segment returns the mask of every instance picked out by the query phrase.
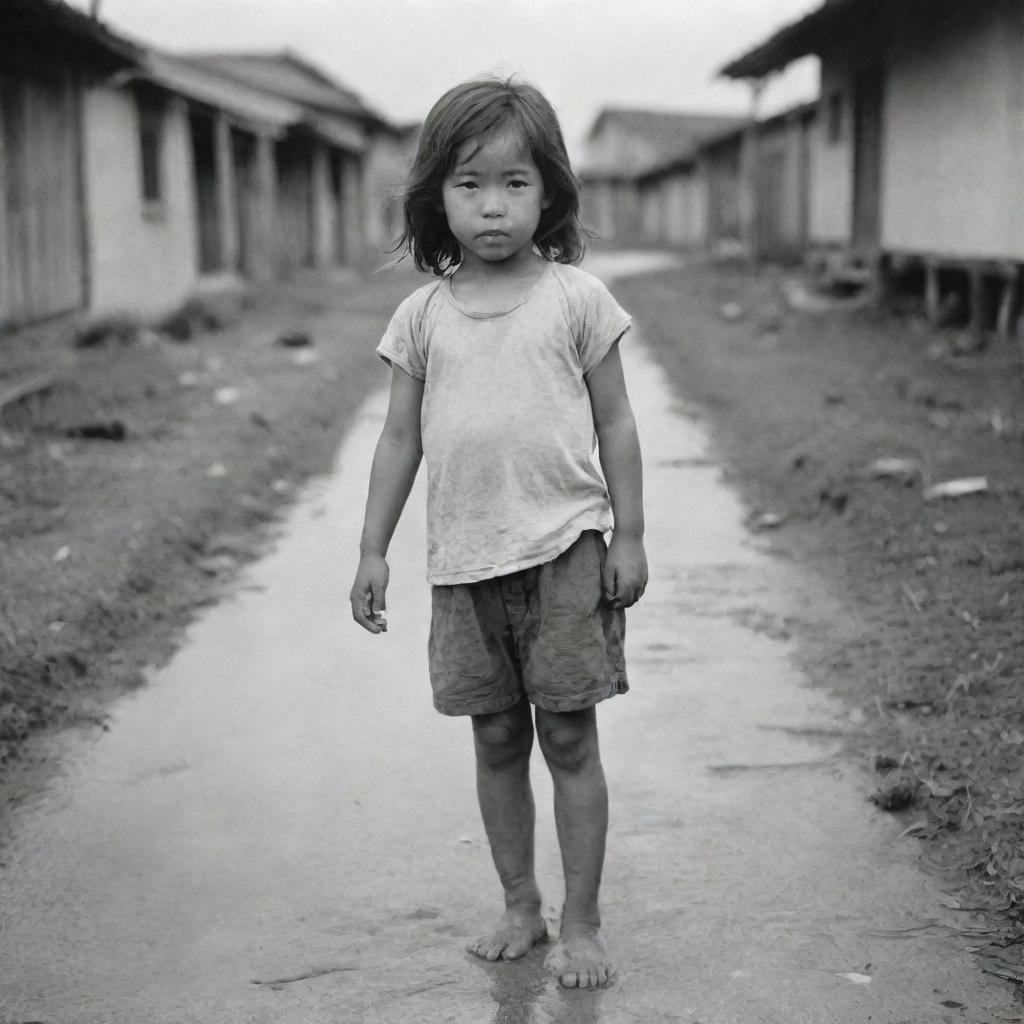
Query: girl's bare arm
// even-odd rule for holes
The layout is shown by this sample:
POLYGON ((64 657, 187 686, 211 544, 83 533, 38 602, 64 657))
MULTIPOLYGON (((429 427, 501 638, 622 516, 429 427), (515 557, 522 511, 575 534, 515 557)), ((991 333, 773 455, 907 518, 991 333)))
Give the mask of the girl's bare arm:
POLYGON ((635 420, 626 389, 617 342, 600 363, 586 376, 599 446, 599 457, 608 487, 614 516, 614 528, 605 568, 604 587, 607 598, 614 607, 628 607, 637 601, 647 587, 648 571, 643 542, 644 527, 642 465, 635 420))
POLYGON ((394 366, 388 409, 383 429, 374 454, 360 546, 360 562, 350 594, 353 619, 362 627, 375 634, 384 631, 387 626, 377 618, 384 612, 389 573, 386 557, 388 547, 413 484, 422 456, 420 425, 423 382, 394 366))

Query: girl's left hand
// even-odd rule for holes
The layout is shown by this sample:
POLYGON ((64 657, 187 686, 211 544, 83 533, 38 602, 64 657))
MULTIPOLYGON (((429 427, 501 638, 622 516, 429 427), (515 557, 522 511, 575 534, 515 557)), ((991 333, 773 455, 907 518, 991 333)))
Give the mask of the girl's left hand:
POLYGON ((613 532, 606 559, 603 576, 603 586, 605 599, 612 608, 624 608, 632 606, 643 596, 648 580, 648 567, 643 542, 641 538, 613 532))

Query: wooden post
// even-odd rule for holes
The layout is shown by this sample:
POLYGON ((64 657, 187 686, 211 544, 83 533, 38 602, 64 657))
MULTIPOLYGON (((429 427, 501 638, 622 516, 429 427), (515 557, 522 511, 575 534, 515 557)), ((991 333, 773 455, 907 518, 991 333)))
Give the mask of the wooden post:
POLYGON ((311 156, 311 205, 313 265, 321 270, 335 264, 337 248, 334 238, 334 224, 333 207, 336 202, 330 195, 330 181, 329 150, 326 142, 318 139, 314 141, 311 156))
POLYGON ((360 157, 345 152, 342 156, 341 175, 340 220, 343 234, 342 243, 342 255, 346 266, 353 267, 357 266, 364 255, 362 213, 363 200, 362 193, 362 181, 360 157))
POLYGON ((254 242, 252 256, 252 275, 254 280, 264 282, 273 280, 277 274, 279 261, 276 230, 277 186, 277 174, 275 142, 269 135, 259 134, 256 138, 255 165, 254 242))
POLYGON ((214 121, 214 158, 220 259, 221 269, 234 272, 239 266, 239 234, 238 201, 233 151, 230 126, 223 112, 217 111, 214 121))
POLYGON ((764 79, 757 79, 750 82, 751 92, 750 119, 741 142, 739 211, 741 236, 748 249, 748 259, 752 270, 756 269, 759 263, 760 254, 758 194, 760 181, 759 166, 760 158, 758 136, 758 123, 760 100, 764 85, 764 79))
POLYGON ((969 308, 970 320, 969 329, 973 338, 980 342, 984 337, 986 318, 986 301, 984 273, 982 267, 976 264, 971 266, 969 270, 970 290, 969 308))
POLYGON ((997 335, 1001 341, 1007 341, 1011 336, 1014 329, 1013 321, 1014 317, 1019 276, 1017 264, 1009 263, 1002 266, 1002 291, 997 318, 997 335))
POLYGON ((938 267, 935 260, 926 258, 925 263, 925 310, 928 323, 933 327, 937 326, 939 317, 940 295, 938 272, 938 267))

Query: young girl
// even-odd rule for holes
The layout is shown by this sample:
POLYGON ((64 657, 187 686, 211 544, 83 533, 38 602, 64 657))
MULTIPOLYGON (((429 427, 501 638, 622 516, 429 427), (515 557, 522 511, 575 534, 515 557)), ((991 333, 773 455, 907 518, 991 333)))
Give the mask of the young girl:
POLYGON ((534 867, 534 806, 528 771, 534 731, 553 778, 555 813, 566 887, 559 939, 547 961, 565 987, 604 986, 614 972, 600 927, 599 894, 607 828, 607 793, 598 747, 595 704, 628 688, 623 657, 624 612, 646 588, 640 451, 617 346, 631 320, 597 279, 572 266, 582 255, 578 192, 555 113, 536 88, 511 81, 479 80, 453 87, 428 113, 407 187, 403 241, 418 268, 439 277, 400 303, 377 351, 393 370, 388 412, 372 465, 359 565, 350 596, 354 620, 374 634, 385 631, 386 551, 423 455, 428 471, 428 580, 433 584, 429 664, 435 707, 443 714, 472 716, 481 815, 504 892, 505 911, 496 928, 466 948, 486 960, 518 959, 547 936, 534 867))

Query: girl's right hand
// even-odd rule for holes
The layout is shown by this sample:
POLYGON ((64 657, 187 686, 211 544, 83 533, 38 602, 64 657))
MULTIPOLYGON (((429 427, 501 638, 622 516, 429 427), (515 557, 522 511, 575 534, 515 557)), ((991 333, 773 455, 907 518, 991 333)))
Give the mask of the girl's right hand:
POLYGON ((385 616, 385 596, 389 578, 389 567, 384 557, 376 554, 366 554, 361 557, 350 595, 353 620, 373 635, 388 631, 385 616))

